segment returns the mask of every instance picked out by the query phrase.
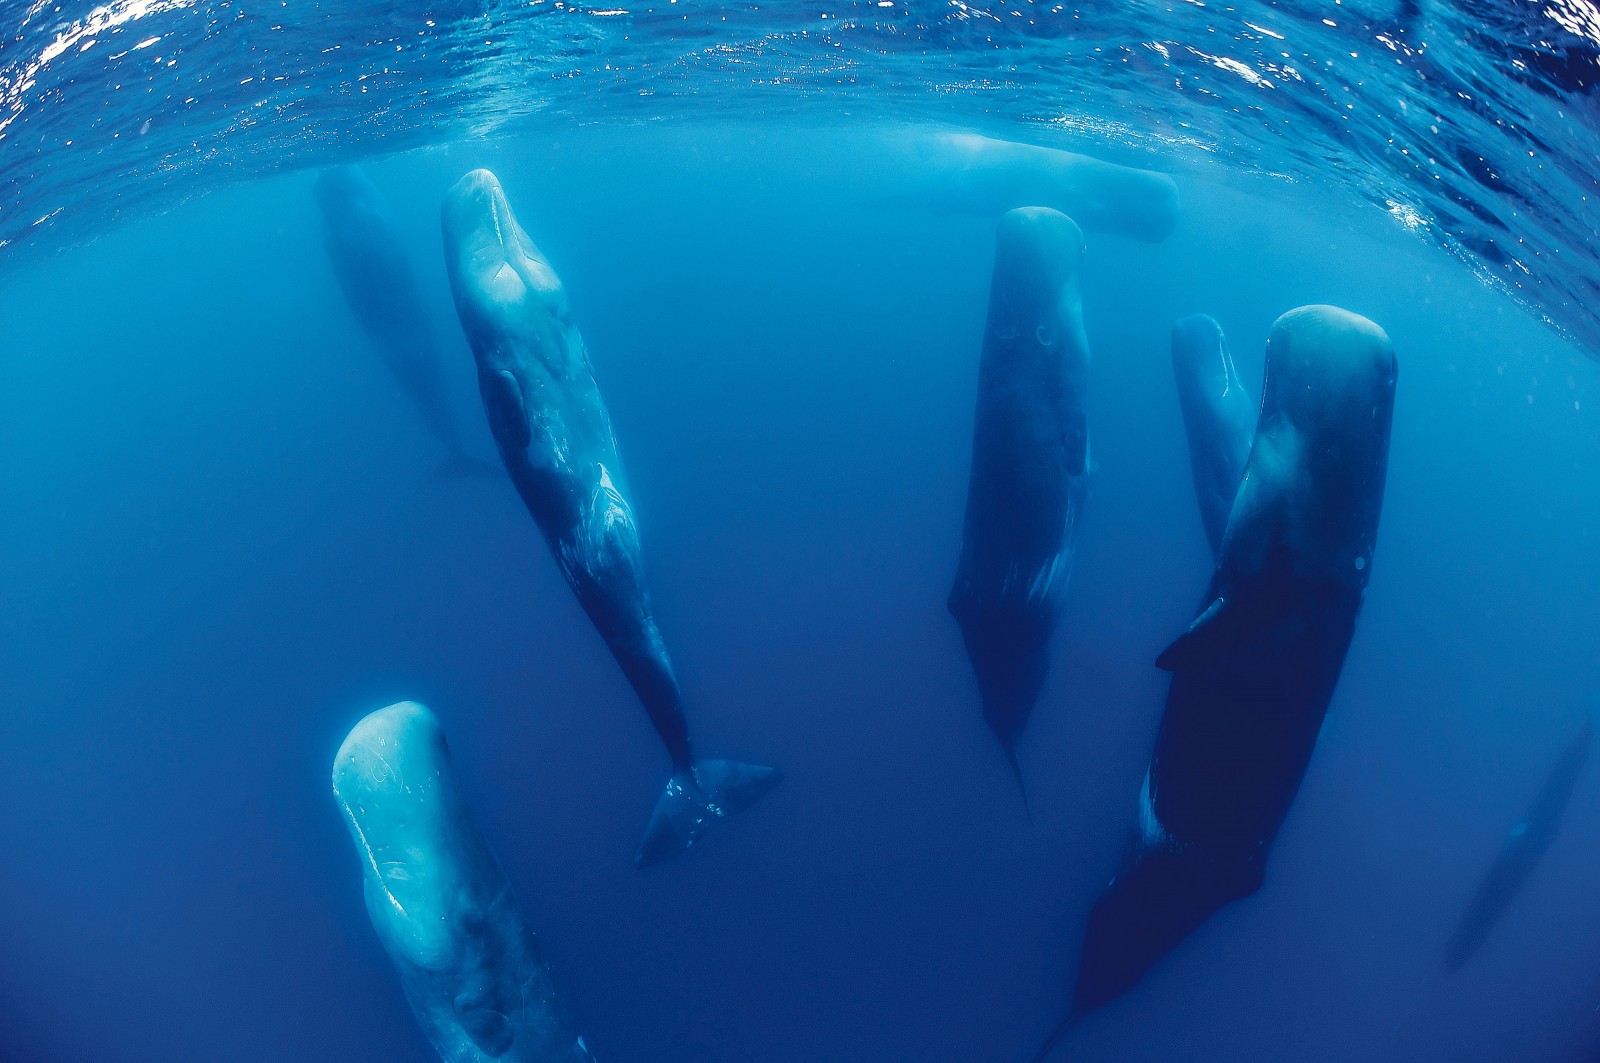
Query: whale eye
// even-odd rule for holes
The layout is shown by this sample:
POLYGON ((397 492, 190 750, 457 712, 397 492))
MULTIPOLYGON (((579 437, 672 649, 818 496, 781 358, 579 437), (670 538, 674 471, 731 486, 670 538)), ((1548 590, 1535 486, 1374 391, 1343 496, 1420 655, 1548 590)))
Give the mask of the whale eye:
POLYGON ((1358 572, 1364 570, 1367 563, 1365 558, 1361 556, 1355 557, 1354 566, 1358 572))
POLYGON ((1052 331, 1045 325, 1040 325, 1036 330, 1035 336, 1037 341, 1040 346, 1049 347, 1053 345, 1054 339, 1052 331))

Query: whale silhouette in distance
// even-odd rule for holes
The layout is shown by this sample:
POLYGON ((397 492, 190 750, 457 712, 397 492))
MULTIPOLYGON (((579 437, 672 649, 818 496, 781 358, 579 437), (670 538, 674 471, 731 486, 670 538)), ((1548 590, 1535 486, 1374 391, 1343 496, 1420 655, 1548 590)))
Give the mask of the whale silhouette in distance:
POLYGON ((446 453, 433 474, 437 480, 476 475, 499 477, 501 470, 467 453, 450 401, 444 364, 431 326, 423 309, 425 301, 413 264, 405 253, 399 231, 381 194, 358 167, 340 166, 324 170, 314 186, 314 196, 320 210, 326 252, 347 305, 393 377, 446 453))
POLYGON ((1592 720, 1586 716, 1548 773, 1537 795, 1507 836, 1500 851, 1478 885, 1450 937, 1444 952, 1447 969, 1457 971, 1471 959, 1495 925, 1499 922, 1556 839, 1576 783, 1588 759, 1592 743, 1592 720))

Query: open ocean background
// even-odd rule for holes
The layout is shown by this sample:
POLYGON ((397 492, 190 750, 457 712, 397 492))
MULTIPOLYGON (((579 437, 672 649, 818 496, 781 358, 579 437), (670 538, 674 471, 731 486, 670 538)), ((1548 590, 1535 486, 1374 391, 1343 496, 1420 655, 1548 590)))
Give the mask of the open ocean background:
POLYGON ((1448 975, 1443 945, 1481 875, 1594 699, 1600 616, 1600 399, 1593 81, 1600 14, 1586 2, 1344 5, 1330 28, 1304 4, 1126 4, 991 14, 960 5, 677 5, 615 15, 565 5, 181 3, 39 4, 0 0, 0 921, 0 1058, 9 1063, 427 1063, 432 1059, 361 905, 360 870, 327 784, 333 751, 360 715, 403 697, 427 702, 446 726, 459 776, 598 1058, 606 1063, 969 1063, 1026 1059, 1066 1005, 1088 907, 1118 865, 1166 686, 1153 658, 1189 621, 1210 573, 1169 361, 1171 321, 1198 311, 1218 318, 1253 391, 1274 317, 1305 302, 1335 302, 1384 326, 1401 363, 1384 516, 1364 613, 1309 773, 1255 897, 1222 910, 1128 996, 1082 1024, 1063 1060, 1592 1061, 1600 1050, 1600 769, 1581 775, 1559 839, 1471 965, 1448 975), (439 197, 468 168, 489 166, 567 287, 627 462, 657 612, 684 686, 699 753, 776 763, 786 783, 682 857, 641 874, 630 859, 668 766, 635 698, 573 599, 508 481, 430 481, 440 451, 346 308, 325 255, 312 187, 318 165, 359 159, 390 202, 421 278, 473 453, 494 457, 439 255, 439 197), (1025 818, 944 602, 958 553, 995 220, 894 207, 861 145, 923 122, 1060 147, 1175 173, 1184 216, 1165 244, 1091 235, 1084 278, 1094 472, 1050 679, 1020 750, 1035 815, 1025 818), (1275 49, 1310 73, 1262 87, 1216 58, 1268 75, 1275 49))

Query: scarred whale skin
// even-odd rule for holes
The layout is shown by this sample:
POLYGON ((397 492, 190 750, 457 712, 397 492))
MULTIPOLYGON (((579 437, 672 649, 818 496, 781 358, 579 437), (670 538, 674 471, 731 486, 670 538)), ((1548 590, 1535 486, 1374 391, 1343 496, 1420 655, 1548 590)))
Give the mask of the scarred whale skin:
POLYGON ((1173 326, 1171 344, 1173 369, 1188 440, 1192 476, 1201 517, 1214 557, 1220 551, 1222 539, 1248 456, 1255 425, 1256 408, 1237 373, 1220 325, 1210 317, 1199 313, 1181 319, 1173 326))
POLYGON ((417 702, 401 702, 376 711, 359 721, 340 747, 333 766, 333 788, 363 864, 365 901, 373 925, 394 965, 416 1019, 444 1063, 594 1063, 552 981, 536 939, 524 921, 509 882, 456 787, 445 737, 432 711, 417 702))
POLYGON ((990 304, 981 353, 970 477, 960 560, 947 605, 959 624, 976 674, 986 722, 998 738, 1021 786, 1015 747, 1036 702, 1048 668, 1049 645, 1070 576, 1074 530, 1083 503, 1090 459, 1085 402, 1090 357, 1082 322, 1079 278, 1084 252, 1083 234, 1069 217, 1048 208, 1029 207, 1009 211, 999 222, 990 304))
POLYGON ((643 569, 638 533, 609 415, 597 385, 584 341, 571 319, 562 282, 518 222, 496 176, 480 168, 461 178, 445 196, 442 227, 447 270, 461 325, 474 354, 485 411, 507 471, 578 600, 631 683, 671 758, 672 774, 654 811, 635 859, 640 867, 671 857, 692 845, 715 819, 744 810, 776 786, 782 774, 766 766, 693 757, 681 692, 663 639, 653 615, 643 569))
POLYGON ((498 474, 492 467, 466 453, 451 405, 443 362, 424 308, 423 292, 390 213, 378 190, 357 167, 342 166, 325 170, 316 181, 315 194, 322 220, 325 247, 339 286, 353 315, 382 357, 388 369, 446 453, 435 475, 444 478, 475 474, 498 474))
POLYGON ((1140 799, 1140 815, 1121 869, 1091 911, 1071 1010, 1035 1058, 1042 1061, 1078 1019, 1131 989, 1148 970, 1225 903, 1253 894, 1261 885, 1267 853, 1299 789, 1351 640, 1369 576, 1384 491, 1397 365, 1389 338, 1376 324, 1339 308, 1309 305, 1284 315, 1273 326, 1256 434, 1205 601, 1195 621, 1157 660, 1173 677, 1140 799))

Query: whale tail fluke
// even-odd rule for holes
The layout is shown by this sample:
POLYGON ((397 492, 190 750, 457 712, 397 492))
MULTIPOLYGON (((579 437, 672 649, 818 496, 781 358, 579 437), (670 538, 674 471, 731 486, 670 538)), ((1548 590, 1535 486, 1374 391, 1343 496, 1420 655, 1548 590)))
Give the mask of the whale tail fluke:
POLYGON ((713 820, 744 811, 760 800, 782 780, 781 772, 771 767, 726 760, 699 761, 693 768, 674 773, 657 803, 636 856, 636 866, 642 868, 663 861, 687 849, 702 835, 713 820))
POLYGON ((432 474, 432 479, 437 482, 457 480, 473 477, 500 478, 505 476, 504 469, 500 466, 464 453, 452 453, 444 458, 435 468, 432 474))

